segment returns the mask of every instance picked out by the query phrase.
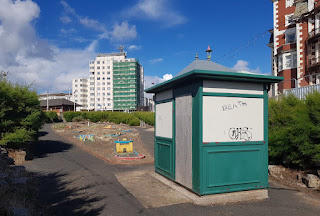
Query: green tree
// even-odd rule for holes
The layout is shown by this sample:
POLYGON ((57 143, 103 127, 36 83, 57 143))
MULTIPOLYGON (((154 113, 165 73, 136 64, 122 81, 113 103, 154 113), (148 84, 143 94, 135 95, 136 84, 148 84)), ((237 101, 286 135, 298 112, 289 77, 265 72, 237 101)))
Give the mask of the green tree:
POLYGON ((46 119, 45 114, 41 111, 40 104, 35 91, 30 90, 30 87, 17 84, 13 84, 7 81, 5 76, 1 72, 0 77, 0 145, 15 148, 21 148, 27 143, 36 139, 37 132, 41 127, 46 119))

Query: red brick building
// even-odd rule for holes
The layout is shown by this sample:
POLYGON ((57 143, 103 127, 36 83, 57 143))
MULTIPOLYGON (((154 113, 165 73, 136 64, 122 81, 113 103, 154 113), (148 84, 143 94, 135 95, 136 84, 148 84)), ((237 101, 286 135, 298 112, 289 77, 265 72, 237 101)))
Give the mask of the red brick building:
POLYGON ((284 81, 273 87, 272 94, 275 95, 282 93, 286 89, 296 88, 316 84, 320 84, 320 0, 271 0, 273 3, 273 29, 270 31, 271 33, 270 43, 268 45, 272 50, 272 73, 276 76, 284 76, 284 81))

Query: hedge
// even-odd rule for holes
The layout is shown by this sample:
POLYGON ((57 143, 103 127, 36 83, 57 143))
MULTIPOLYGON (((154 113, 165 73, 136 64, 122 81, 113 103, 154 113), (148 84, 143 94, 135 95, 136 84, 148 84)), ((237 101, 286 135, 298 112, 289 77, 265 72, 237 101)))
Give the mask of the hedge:
POLYGON ((153 112, 134 112, 134 115, 140 119, 141 120, 152 126, 154 126, 155 122, 155 113, 153 112))
POLYGON ((112 112, 108 111, 104 112, 74 112, 70 111, 68 112, 64 112, 64 118, 65 118, 67 122, 76 121, 78 121, 80 118, 88 120, 92 122, 105 122, 107 121, 112 122, 118 124, 123 123, 127 124, 131 126, 139 126, 140 124, 140 120, 135 115, 131 113, 117 112, 112 112))
POLYGON ((270 163, 275 164, 282 164, 291 167, 305 169, 311 169, 320 166, 320 93, 315 92, 306 96, 306 99, 300 100, 292 95, 279 99, 279 101, 273 100, 269 100, 269 155, 270 163))

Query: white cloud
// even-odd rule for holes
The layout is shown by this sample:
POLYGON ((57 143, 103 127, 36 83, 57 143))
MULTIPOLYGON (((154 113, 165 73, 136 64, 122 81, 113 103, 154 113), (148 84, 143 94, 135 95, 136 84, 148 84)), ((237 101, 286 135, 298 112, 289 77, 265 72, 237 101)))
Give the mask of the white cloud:
POLYGON ((242 60, 238 60, 236 64, 234 65, 232 69, 236 70, 237 71, 244 71, 256 73, 261 73, 261 71, 259 67, 258 67, 255 69, 251 69, 247 66, 250 64, 246 61, 242 60))
POLYGON ((130 45, 127 47, 127 50, 131 51, 130 50, 132 51, 133 50, 139 50, 143 47, 139 45, 130 45))
MULTIPOLYGON (((163 82, 169 80, 173 78, 173 75, 171 74, 164 74, 162 78, 157 76, 144 76, 145 84, 144 90, 145 89, 147 89, 153 86, 163 82)), ((152 94, 147 94, 146 92, 146 97, 151 98, 152 96, 152 94)))
POLYGON ((61 30, 60 28, 60 32, 63 34, 68 34, 66 35, 77 33, 77 30, 73 28, 66 29, 62 28, 61 30))
POLYGON ((59 18, 62 23, 67 24, 71 22, 71 18, 68 16, 62 16, 59 18))
POLYGON ((123 41, 132 40, 130 39, 135 39, 137 36, 136 26, 134 25, 132 25, 130 26, 127 21, 125 21, 120 24, 116 23, 113 27, 113 30, 111 34, 112 36, 112 40, 123 41))
POLYGON ((88 73, 88 61, 95 56, 95 48, 97 45, 97 41, 93 41, 85 50, 75 49, 61 49, 36 36, 34 28, 31 24, 39 15, 40 10, 37 4, 31 1, 22 1, 0 0, 0 27, 1 31, 0 38, 0 70, 10 71, 11 75, 8 77, 11 81, 20 83, 29 84, 34 83, 34 87, 40 91, 49 90, 53 92, 67 91, 71 84, 73 78, 82 77, 87 77, 88 73))
POLYGON ((131 25, 126 21, 121 22, 120 25, 117 21, 112 27, 110 31, 105 25, 97 20, 89 18, 90 17, 84 17, 78 14, 67 2, 63 1, 61 1, 62 6, 64 7, 65 13, 71 15, 76 18, 81 25, 87 28, 92 29, 100 33, 98 38, 101 39, 109 39, 115 41, 126 41, 131 40, 137 38, 137 32, 136 27, 135 25, 131 25))
POLYGON ((152 64, 158 63, 163 61, 163 58, 157 58, 155 59, 154 59, 148 61, 152 64))
POLYGON ((136 5, 128 9, 123 12, 123 15, 129 17, 133 17, 143 19, 148 19, 162 22, 163 23, 165 27, 170 27, 175 26, 180 24, 184 24, 187 20, 187 18, 182 15, 178 12, 174 10, 170 7, 169 2, 168 0, 139 0, 136 5))

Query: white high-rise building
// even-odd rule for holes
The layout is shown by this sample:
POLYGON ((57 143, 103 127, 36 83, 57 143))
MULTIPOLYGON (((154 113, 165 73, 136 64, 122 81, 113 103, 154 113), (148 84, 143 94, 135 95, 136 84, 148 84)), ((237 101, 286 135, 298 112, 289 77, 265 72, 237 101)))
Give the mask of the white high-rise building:
POLYGON ((82 105, 81 110, 116 110, 123 111, 136 110, 138 107, 143 105, 143 68, 137 59, 133 58, 127 58, 126 52, 123 52, 123 47, 120 47, 118 53, 104 53, 98 54, 95 60, 89 61, 89 78, 86 83, 82 83, 82 86, 86 84, 87 88, 86 95, 83 91, 79 98, 77 93, 82 89, 76 89, 76 80, 87 80, 85 79, 73 79, 73 91, 76 101, 78 98, 78 103, 82 105))
POLYGON ((84 78, 79 78, 81 79, 73 79, 72 84, 72 91, 73 99, 72 101, 82 106, 77 107, 76 110, 77 111, 84 110, 88 110, 88 79, 84 78))

